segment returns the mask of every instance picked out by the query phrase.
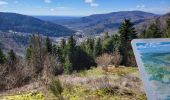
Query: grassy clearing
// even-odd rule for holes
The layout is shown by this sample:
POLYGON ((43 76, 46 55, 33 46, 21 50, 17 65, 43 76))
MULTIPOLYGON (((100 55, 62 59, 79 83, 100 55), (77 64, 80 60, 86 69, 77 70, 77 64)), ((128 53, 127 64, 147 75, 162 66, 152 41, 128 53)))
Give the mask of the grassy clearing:
POLYGON ((128 67, 124 68, 113 68, 111 71, 107 72, 103 70, 101 69, 103 68, 93 68, 89 70, 84 71, 72 74, 73 75, 62 75, 56 78, 60 80, 61 84, 61 87, 60 84, 52 84, 53 88, 52 87, 53 92, 48 88, 47 88, 38 93, 33 93, 25 94, 21 95, 9 96, 2 98, 5 100, 147 100, 145 94, 141 89, 143 86, 141 81, 139 77, 139 73, 137 68, 128 67), (59 92, 58 91, 60 86, 63 90, 59 92), (55 91, 54 87, 55 88, 57 89, 55 91))
POLYGON ((45 100, 45 98, 44 94, 38 92, 35 92, 31 93, 19 95, 9 96, 4 97, 3 100, 45 100))
POLYGON ((63 98, 64 96, 65 100, 146 100, 146 96, 143 94, 137 94, 132 91, 133 90, 126 89, 122 90, 117 87, 111 88, 107 88, 95 90, 91 90, 86 88, 87 87, 78 86, 74 86, 70 88, 66 88, 63 93, 63 98))
POLYGON ((137 68, 131 67, 122 67, 118 68, 115 68, 108 72, 105 71, 100 68, 93 68, 89 70, 85 71, 82 71, 78 73, 76 73, 74 74, 82 77, 90 77, 91 76, 96 77, 104 75, 113 75, 113 77, 120 76, 118 77, 125 76, 128 74, 132 74, 131 73, 138 75, 139 75, 138 70, 137 68))
POLYGON ((128 67, 125 68, 115 68, 110 71, 111 72, 106 72, 100 68, 93 68, 89 70, 73 74, 70 76, 62 76, 61 79, 64 85, 63 97, 67 100, 146 100, 146 97, 144 92, 139 89, 142 87, 142 86, 141 82, 139 78, 139 73, 137 68, 128 67))

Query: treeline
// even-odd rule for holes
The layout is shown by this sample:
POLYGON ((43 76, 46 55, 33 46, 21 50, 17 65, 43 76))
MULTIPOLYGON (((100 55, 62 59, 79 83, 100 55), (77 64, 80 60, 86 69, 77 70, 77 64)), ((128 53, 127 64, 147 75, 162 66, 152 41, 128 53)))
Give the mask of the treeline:
POLYGON ((166 27, 167 25, 166 29, 165 29, 161 31, 160 27, 161 27, 159 23, 157 22, 159 21, 156 21, 150 25, 148 29, 145 29, 141 35, 140 34, 139 38, 170 38, 170 17, 168 20, 167 18, 167 22, 166 25, 167 23, 166 27))
MULTIPOLYGON (((122 23, 119 29, 118 34, 112 35, 111 36, 107 33, 105 33, 104 37, 95 39, 89 38, 85 41, 79 44, 77 42, 72 35, 67 41, 62 39, 59 45, 53 44, 49 37, 45 39, 38 35, 33 35, 31 38, 29 47, 26 50, 25 58, 17 56, 12 49, 8 54, 4 54, 0 48, 0 81, 1 79, 0 86, 1 90, 3 90, 21 86, 35 80, 39 79, 47 79, 52 76, 64 73, 69 75, 75 71, 85 70, 91 67, 95 67, 99 64, 95 59, 103 58, 102 54, 107 54, 113 56, 112 63, 115 67, 119 67, 119 65, 127 66, 136 66, 136 64, 130 42, 132 39, 139 38, 153 38, 170 37, 170 19, 168 19, 167 24, 167 29, 163 32, 161 32, 156 24, 153 24, 146 30, 141 34, 137 34, 134 27, 133 23, 129 20, 125 19, 122 23)), ((103 59, 99 61, 107 60, 108 59, 103 59)))

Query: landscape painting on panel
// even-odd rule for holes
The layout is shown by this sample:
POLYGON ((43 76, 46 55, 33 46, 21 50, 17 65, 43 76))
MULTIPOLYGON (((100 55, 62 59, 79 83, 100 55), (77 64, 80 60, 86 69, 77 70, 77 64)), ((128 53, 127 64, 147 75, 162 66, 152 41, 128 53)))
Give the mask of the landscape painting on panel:
POLYGON ((158 42, 152 41, 152 42, 136 43, 136 49, 138 54, 136 56, 139 56, 139 59, 136 57, 142 63, 138 63, 139 67, 140 67, 144 82, 145 82, 145 86, 147 91, 149 100, 170 100, 170 63, 170 42, 158 42))

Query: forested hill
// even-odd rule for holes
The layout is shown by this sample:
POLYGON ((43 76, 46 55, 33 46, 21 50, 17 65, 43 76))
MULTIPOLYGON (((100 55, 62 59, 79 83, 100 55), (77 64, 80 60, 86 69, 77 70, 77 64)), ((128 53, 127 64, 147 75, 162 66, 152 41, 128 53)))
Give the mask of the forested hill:
POLYGON ((159 16, 160 15, 158 15, 151 13, 140 11, 122 11, 118 12, 114 12, 105 14, 96 14, 79 18, 74 18, 65 20, 64 18, 62 21, 61 17, 59 21, 58 19, 51 21, 68 27, 70 27, 74 29, 81 30, 85 33, 88 34, 88 33, 92 34, 96 34, 104 32, 113 32, 117 31, 121 23, 125 18, 130 19, 136 25, 145 21, 149 19, 152 19, 159 16))
POLYGON ((167 21, 170 17, 170 13, 167 13, 167 14, 153 18, 145 21, 137 25, 136 26, 136 30, 138 30, 142 32, 143 31, 145 30, 143 29, 148 29, 149 28, 151 24, 156 23, 158 27, 161 31, 164 31, 167 27, 167 21))
POLYGON ((76 32, 72 30, 60 25, 45 21, 43 21, 39 19, 29 16, 13 13, 8 13, 0 12, 0 30, 3 31, 8 31, 10 30, 18 32, 31 33, 38 33, 43 35, 54 36, 64 36, 68 35, 67 36, 71 35, 76 32))

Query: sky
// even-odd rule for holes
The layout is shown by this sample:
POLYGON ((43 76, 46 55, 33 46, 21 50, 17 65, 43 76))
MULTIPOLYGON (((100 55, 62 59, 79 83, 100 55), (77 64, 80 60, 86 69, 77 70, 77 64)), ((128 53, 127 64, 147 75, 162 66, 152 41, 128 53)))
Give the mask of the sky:
POLYGON ((113 12, 124 11, 128 11, 139 10, 153 13, 158 14, 164 14, 170 12, 170 0, 0 0, 0 12, 10 12, 23 14, 30 15, 42 15, 61 16, 87 16, 93 14, 97 14, 113 12))

